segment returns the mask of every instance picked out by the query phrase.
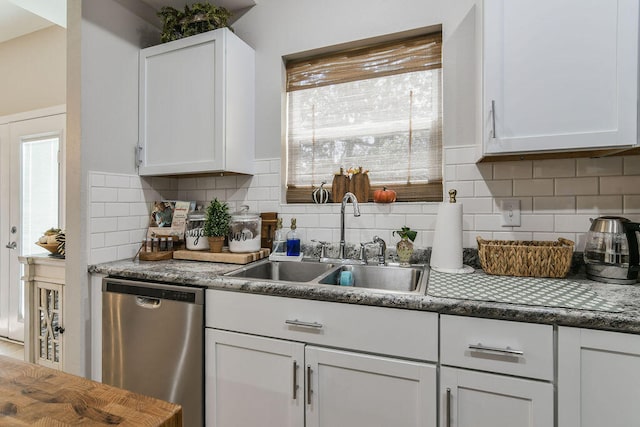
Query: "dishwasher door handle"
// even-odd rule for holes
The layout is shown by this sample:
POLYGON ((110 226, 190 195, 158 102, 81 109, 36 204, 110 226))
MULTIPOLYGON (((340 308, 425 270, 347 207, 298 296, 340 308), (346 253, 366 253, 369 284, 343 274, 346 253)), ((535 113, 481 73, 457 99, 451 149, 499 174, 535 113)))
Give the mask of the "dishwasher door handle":
POLYGON ((137 296, 135 302, 136 300, 136 305, 137 305, 144 308, 152 309, 159 308, 161 304, 161 303, 160 299, 145 297, 143 297, 137 296))

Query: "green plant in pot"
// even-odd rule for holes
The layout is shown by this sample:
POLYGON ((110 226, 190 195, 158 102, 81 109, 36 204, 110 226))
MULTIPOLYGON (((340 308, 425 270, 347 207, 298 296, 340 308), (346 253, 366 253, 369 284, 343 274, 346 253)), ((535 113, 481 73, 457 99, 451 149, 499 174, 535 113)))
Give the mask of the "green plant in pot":
POLYGON ((163 30, 161 36, 161 42, 165 43, 171 41, 212 30, 219 28, 228 27, 228 20, 232 15, 226 8, 213 5, 214 4, 198 2, 191 5, 185 5, 184 11, 179 10, 169 6, 161 8, 157 15, 161 18, 163 25, 163 30))
POLYGON ((209 241, 209 247, 211 252, 222 252, 222 248, 224 243, 225 237, 229 231, 231 216, 229 212, 229 205, 225 202, 220 202, 216 197, 206 208, 203 230, 209 241))
POLYGON ((413 242, 417 235, 417 231, 409 229, 411 228, 404 226, 399 230, 393 231, 393 235, 397 235, 402 239, 396 244, 396 249, 399 261, 403 265, 408 265, 411 257, 413 253, 413 242))

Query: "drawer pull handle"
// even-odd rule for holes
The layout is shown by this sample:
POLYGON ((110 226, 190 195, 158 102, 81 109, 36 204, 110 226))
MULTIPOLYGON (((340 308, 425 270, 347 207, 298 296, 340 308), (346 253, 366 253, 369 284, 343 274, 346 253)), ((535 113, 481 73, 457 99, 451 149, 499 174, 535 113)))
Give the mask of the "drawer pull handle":
POLYGON ((474 351, 495 353, 508 355, 520 357, 524 356, 524 352, 520 350, 511 349, 510 347, 502 348, 493 347, 485 346, 480 343, 476 344, 470 344, 468 347, 469 349, 474 351))
POLYGON ((289 325, 301 327, 305 328, 320 329, 324 326, 323 325, 319 323, 315 322, 308 322, 300 321, 297 319, 293 319, 295 320, 285 320, 285 323, 289 325))

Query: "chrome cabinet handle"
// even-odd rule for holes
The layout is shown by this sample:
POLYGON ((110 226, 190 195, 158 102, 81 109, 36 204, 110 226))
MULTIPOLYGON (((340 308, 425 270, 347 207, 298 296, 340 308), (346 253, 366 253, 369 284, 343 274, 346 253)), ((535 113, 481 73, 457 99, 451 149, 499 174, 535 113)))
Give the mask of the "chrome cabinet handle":
POLYGON ((17 244, 14 240, 13 242, 9 242, 5 247, 9 249, 16 249, 17 245, 17 244))
POLYGON ((470 344, 468 347, 469 349, 474 351, 495 353, 521 357, 524 356, 524 352, 520 350, 511 349, 510 347, 502 348, 495 347, 485 346, 480 343, 476 344, 470 344))
POLYGON ((308 365, 307 368, 307 379, 306 377, 307 385, 307 404, 311 406, 311 395, 312 391, 311 386, 311 377, 312 369, 310 365, 308 365))
POLYGON ((298 365, 297 367, 297 363, 294 359, 293 364, 293 400, 296 400, 297 398, 297 387, 298 389, 297 380, 297 371, 298 365))
POLYGON ((495 107, 495 100, 492 100, 491 103, 492 126, 492 137, 493 139, 497 138, 496 131, 496 120, 495 116, 496 112, 495 107))
POLYGON ((446 392, 446 414, 447 420, 446 427, 451 427, 451 389, 447 387, 446 392))
POLYGON ((294 319, 292 320, 288 319, 284 322, 289 325, 301 327, 305 328, 320 329, 324 326, 323 325, 319 323, 315 322, 309 322, 299 321, 298 319, 294 319))

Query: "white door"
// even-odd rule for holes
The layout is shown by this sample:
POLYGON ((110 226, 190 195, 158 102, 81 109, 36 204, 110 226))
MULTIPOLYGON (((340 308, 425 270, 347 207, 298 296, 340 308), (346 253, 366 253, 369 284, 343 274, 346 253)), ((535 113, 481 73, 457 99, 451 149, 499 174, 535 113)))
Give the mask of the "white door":
POLYGON ((207 328, 205 332, 206 347, 205 380, 206 407, 205 411, 206 427, 230 427, 234 426, 253 427, 275 426, 282 427, 302 427, 304 423, 304 390, 303 386, 304 352, 304 344, 300 343, 228 332, 207 328))
POLYGON ((563 327, 559 327, 558 336, 558 427, 619 427, 638 426, 640 422, 640 407, 637 400, 640 395, 640 335, 563 327))
POLYGON ((435 427, 437 416, 436 394, 437 390, 435 365, 389 358, 307 346, 305 353, 306 407, 306 427, 351 427, 356 426, 379 427, 435 427))
POLYGON ((35 243, 45 230, 54 227, 63 227, 63 188, 64 170, 61 160, 63 156, 66 114, 54 115, 12 122, 4 126, 2 148, 2 193, 0 197, 2 201, 2 247, 2 270, 0 281, 2 311, 6 317, 6 329, 2 335, 18 341, 24 341, 24 329, 25 301, 22 266, 18 260, 19 256, 48 253, 35 243))
POLYGON ((552 383, 522 379, 495 374, 485 373, 456 368, 442 367, 440 385, 440 427, 548 427, 554 425, 554 392, 552 383))
POLYGON ((488 0, 484 3, 484 50, 483 54, 484 78, 484 154, 530 152, 550 150, 567 150, 636 145, 638 141, 637 131, 638 93, 638 0, 585 1, 581 0, 488 0))

